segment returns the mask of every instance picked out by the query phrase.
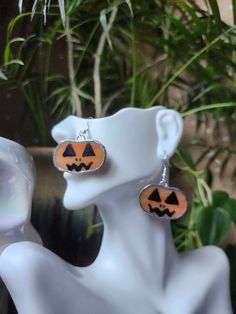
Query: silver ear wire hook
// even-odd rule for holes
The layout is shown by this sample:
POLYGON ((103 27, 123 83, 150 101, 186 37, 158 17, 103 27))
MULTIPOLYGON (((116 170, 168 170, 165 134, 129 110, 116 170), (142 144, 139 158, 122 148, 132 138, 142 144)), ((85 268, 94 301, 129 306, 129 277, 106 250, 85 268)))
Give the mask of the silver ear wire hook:
POLYGON ((90 124, 90 120, 91 122, 92 117, 89 117, 87 121, 87 128, 85 129, 80 131, 78 137, 77 135, 77 140, 79 140, 79 138, 83 137, 84 140, 89 139, 91 139, 90 124), (86 136, 87 133, 87 138, 86 136))
POLYGON ((88 138, 91 139, 92 138, 91 133, 90 127, 91 121, 93 118, 92 117, 88 117, 87 124, 87 130, 88 138))
POLYGON ((167 187, 169 186, 169 166, 170 166, 168 157, 166 153, 167 152, 164 152, 163 157, 161 159, 163 169, 162 172, 162 177, 160 182, 158 183, 161 185, 167 187))

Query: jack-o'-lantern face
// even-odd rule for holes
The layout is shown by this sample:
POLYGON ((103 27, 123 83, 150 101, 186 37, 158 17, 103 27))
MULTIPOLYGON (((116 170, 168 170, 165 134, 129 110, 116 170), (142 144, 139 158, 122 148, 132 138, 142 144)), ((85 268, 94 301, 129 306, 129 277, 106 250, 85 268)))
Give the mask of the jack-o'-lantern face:
POLYGON ((159 185, 149 185, 142 190, 140 194, 140 204, 143 209, 147 212, 161 218, 173 219, 177 219, 181 217, 185 213, 187 209, 187 201, 185 196, 183 192, 178 189, 170 187, 166 187, 159 185))
POLYGON ((59 144, 56 149, 54 155, 54 163, 57 168, 61 171, 68 172, 90 172, 98 170, 103 164, 106 158, 106 152, 104 146, 100 143, 96 141, 90 140, 83 141, 65 141, 59 144))

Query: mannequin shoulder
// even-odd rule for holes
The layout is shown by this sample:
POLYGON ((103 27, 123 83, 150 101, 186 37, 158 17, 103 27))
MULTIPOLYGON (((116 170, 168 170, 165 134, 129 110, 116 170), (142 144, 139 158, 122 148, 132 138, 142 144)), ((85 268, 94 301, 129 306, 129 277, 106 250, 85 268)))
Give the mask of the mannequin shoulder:
POLYGON ((46 257, 50 255, 54 255, 49 250, 42 246, 33 242, 29 241, 21 241, 23 242, 18 242, 11 244, 4 249, 2 251, 0 255, 0 264, 2 264, 5 262, 15 263, 19 263, 22 259, 25 262, 30 259, 35 258, 46 257))
POLYGON ((197 270, 198 269, 200 270, 202 275, 205 271, 208 275, 210 273, 224 276, 228 276, 229 274, 229 263, 226 255, 222 249, 218 247, 214 246, 207 246, 202 248, 191 251, 183 254, 182 256, 185 265, 185 263, 189 264, 197 270))
POLYGON ((12 277, 17 276, 21 277, 26 275, 34 274, 36 271, 37 273, 50 272, 57 266, 56 268, 67 268, 67 263, 60 258, 56 255, 47 249, 35 243, 27 241, 22 242, 18 242, 10 245, 3 250, 0 255, 0 275, 3 279, 9 279, 12 277))
MULTIPOLYGON (((186 252, 180 255, 179 263, 173 268, 174 272, 172 272, 173 277, 169 289, 171 297, 178 295, 178 300, 182 300, 184 311, 182 309, 181 313, 192 313, 217 314, 232 314, 230 302, 229 281, 229 264, 224 251, 217 247, 213 246, 207 246, 202 248, 186 252), (193 310, 194 308, 198 309, 197 311, 193 310)), ((176 305, 176 298, 172 303, 176 305)))

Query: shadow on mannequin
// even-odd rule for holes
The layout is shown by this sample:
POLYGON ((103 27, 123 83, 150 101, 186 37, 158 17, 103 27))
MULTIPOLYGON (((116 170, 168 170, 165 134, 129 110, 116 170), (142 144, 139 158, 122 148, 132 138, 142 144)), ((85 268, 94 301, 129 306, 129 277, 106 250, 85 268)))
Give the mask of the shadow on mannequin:
MULTIPOLYGON (((161 157, 164 151, 168 158, 172 156, 182 135, 183 128, 182 119, 177 112, 160 107, 146 109, 126 108, 109 117, 92 120, 90 126, 91 137, 104 145, 107 155, 107 159, 102 169, 92 173, 64 173, 67 185, 64 197, 64 205, 72 211, 92 204, 97 204, 104 223, 104 233, 101 248, 97 258, 93 264, 84 268, 75 267, 65 262, 48 250, 35 244, 27 242, 13 244, 3 251, 0 258, 0 273, 13 298, 19 314, 130 314, 134 313, 143 314, 232 314, 229 295, 228 263, 223 251, 215 247, 207 247, 180 255, 176 250, 173 243, 169 221, 155 219, 141 210, 139 203, 139 192, 146 184, 158 182, 162 170, 161 157)), ((59 143, 64 140, 76 140, 81 130, 86 129, 87 119, 70 116, 53 128, 52 133, 55 140, 59 143)))

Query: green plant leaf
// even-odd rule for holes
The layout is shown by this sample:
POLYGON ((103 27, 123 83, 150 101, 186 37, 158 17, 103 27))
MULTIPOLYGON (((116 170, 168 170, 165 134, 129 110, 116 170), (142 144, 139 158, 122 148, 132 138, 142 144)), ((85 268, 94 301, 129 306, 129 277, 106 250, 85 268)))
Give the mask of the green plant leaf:
POLYGON ((94 234, 102 229, 103 225, 103 224, 104 223, 100 222, 95 224, 90 224, 88 227, 87 231, 86 238, 87 239, 91 238, 94 234))
POLYGON ((221 103, 205 105, 186 111, 183 113, 182 114, 183 117, 189 116, 189 115, 204 111, 208 110, 217 109, 225 108, 230 107, 236 107, 236 102, 230 102, 226 103, 221 103))
POLYGON ((229 213, 232 221, 236 222, 236 199, 229 198, 224 205, 224 207, 227 211, 228 210, 229 213))
POLYGON ((228 201, 229 197, 228 193, 224 191, 215 191, 212 193, 213 201, 213 206, 217 206, 215 207, 221 206, 219 207, 224 206, 224 204, 228 201))
POLYGON ((21 37, 17 37, 12 39, 9 41, 9 45, 10 44, 17 42, 24 42, 25 40, 25 38, 21 37))
POLYGON ((24 62, 23 61, 18 59, 13 59, 15 60, 12 60, 4 64, 4 66, 6 66, 10 65, 15 64, 23 66, 24 64, 24 62))
POLYGON ((37 4, 38 0, 35 0, 32 7, 31 14, 31 20, 32 20, 35 14, 37 8, 37 4))
POLYGON ((236 23, 236 2, 234 1, 232 1, 233 11, 233 19, 235 25, 236 23))
POLYGON ((93 104, 94 102, 94 98, 92 96, 85 92, 80 89, 77 89, 77 91, 78 95, 87 100, 90 100, 93 104))
POLYGON ((23 0, 19 0, 18 2, 19 12, 22 13, 22 10, 23 0))
POLYGON ((0 79, 4 80, 8 80, 8 79, 4 73, 0 70, 0 79))
POLYGON ((67 14, 71 14, 73 10, 77 9, 77 7, 84 1, 82 0, 73 0, 70 4, 69 2, 69 6, 67 10, 67 14))
POLYGON ((200 93, 195 96, 192 100, 194 102, 206 95, 208 93, 214 90, 224 89, 224 85, 219 83, 214 83, 212 84, 211 84, 202 90, 201 91, 200 93))
POLYGON ((107 40, 110 47, 111 49, 112 47, 109 31, 108 28, 107 19, 106 12, 107 12, 106 10, 102 10, 100 14, 100 22, 103 28, 104 32, 105 35, 107 40))
POLYGON ((5 47, 4 52, 4 64, 8 63, 10 59, 10 46, 8 43, 5 47))
POLYGON ((107 21, 107 14, 113 11, 114 8, 116 8, 124 2, 123 0, 119 0, 115 2, 112 5, 105 9, 101 10, 100 15, 100 22, 102 26, 105 36, 108 42, 110 48, 112 49, 112 44, 111 42, 109 29, 107 21))
POLYGON ((214 245, 218 245, 224 240, 227 235, 229 231, 231 222, 230 215, 224 208, 218 207, 209 206, 202 209, 197 216, 196 227, 202 242, 204 245, 208 245, 212 244, 214 245))
POLYGON ((190 168, 195 170, 195 166, 191 156, 189 152, 188 151, 181 148, 178 148, 177 153, 180 158, 186 163, 184 164, 187 164, 190 168))
POLYGON ((220 25, 221 24, 221 20, 220 11, 218 5, 217 0, 208 0, 213 14, 213 16, 218 24, 220 25))
POLYGON ((134 15, 132 7, 132 4, 130 0, 125 0, 125 1, 127 4, 130 10, 131 15, 133 18, 134 15))
POLYGON ((62 21, 63 23, 64 26, 65 24, 65 7, 64 0, 58 0, 59 7, 62 21))
POLYGON ((26 17, 31 15, 31 13, 27 12, 29 13, 23 13, 19 15, 18 15, 14 18, 12 19, 8 25, 7 32, 7 42, 9 42, 10 38, 14 28, 18 21, 26 17))

